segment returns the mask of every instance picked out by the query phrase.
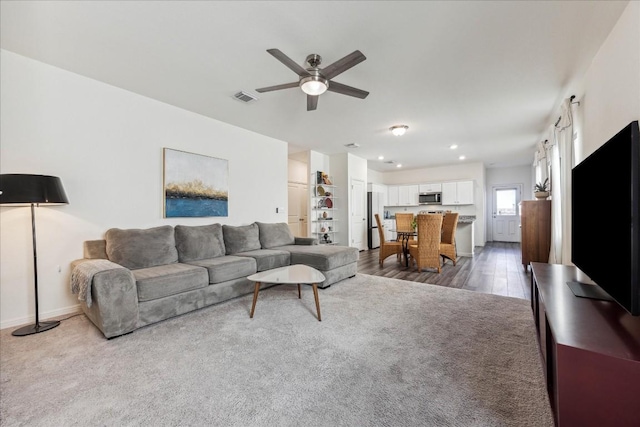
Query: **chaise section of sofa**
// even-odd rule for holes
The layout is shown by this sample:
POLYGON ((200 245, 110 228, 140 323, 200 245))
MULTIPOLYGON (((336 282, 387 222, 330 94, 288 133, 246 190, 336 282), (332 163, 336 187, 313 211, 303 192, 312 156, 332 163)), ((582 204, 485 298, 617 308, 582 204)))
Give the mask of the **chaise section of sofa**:
POLYGON ((316 239, 294 237, 286 223, 267 223, 257 222, 260 240, 262 247, 274 250, 285 252, 289 254, 289 265, 304 264, 312 267, 322 272, 325 277, 325 281, 317 285, 321 288, 327 288, 332 284, 349 277, 353 277, 357 272, 357 263, 359 256, 359 252, 357 248, 343 246, 323 245, 318 245, 316 239))
POLYGON ((163 226, 144 229, 111 229, 106 232, 104 240, 85 241, 84 246, 84 258, 72 262, 72 277, 89 277, 88 286, 89 297, 81 301, 82 310, 107 338, 123 335, 141 327, 252 292, 255 285, 246 278, 256 272, 293 264, 307 264, 323 272, 326 279, 320 286, 325 288, 338 281, 356 274, 358 252, 355 248, 319 245, 316 239, 293 237, 286 223, 258 223, 236 226, 215 224, 200 226, 163 226))

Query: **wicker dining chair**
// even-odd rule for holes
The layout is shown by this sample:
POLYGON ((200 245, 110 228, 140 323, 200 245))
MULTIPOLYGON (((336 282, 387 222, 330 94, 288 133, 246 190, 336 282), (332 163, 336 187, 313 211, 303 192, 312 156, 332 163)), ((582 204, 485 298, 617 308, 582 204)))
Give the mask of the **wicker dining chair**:
POLYGON ((439 274, 441 272, 440 255, 440 242, 442 227, 443 216, 439 214, 419 214, 417 217, 417 233, 418 235, 417 244, 409 244, 409 251, 412 261, 417 267, 419 272, 426 268, 435 268, 439 274))
POLYGON ((384 260, 388 257, 392 255, 396 255, 398 261, 399 260, 403 251, 402 243, 398 241, 386 241, 384 234, 383 226, 380 219, 378 214, 375 214, 376 223, 377 223, 380 240, 379 260, 379 264, 383 265, 384 260))
MULTIPOLYGON (((412 223, 414 219, 414 213, 395 213, 396 227, 397 230, 413 230, 412 223)), ((409 241, 415 241, 415 237, 409 237, 409 241)))
POLYGON ((444 264, 447 258, 453 261, 453 265, 455 266, 457 261, 457 251, 455 237, 459 217, 459 213, 455 213, 447 212, 444 217, 442 227, 442 234, 440 246, 440 255, 444 264))

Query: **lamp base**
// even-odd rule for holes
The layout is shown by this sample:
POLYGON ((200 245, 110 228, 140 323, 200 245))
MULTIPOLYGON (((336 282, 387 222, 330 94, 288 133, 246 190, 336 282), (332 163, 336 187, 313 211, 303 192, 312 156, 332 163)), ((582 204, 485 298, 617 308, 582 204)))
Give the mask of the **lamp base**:
POLYGON ((60 324, 60 321, 49 321, 45 322, 41 322, 31 325, 20 328, 12 332, 12 336, 24 336, 38 333, 47 331, 56 327, 60 324))

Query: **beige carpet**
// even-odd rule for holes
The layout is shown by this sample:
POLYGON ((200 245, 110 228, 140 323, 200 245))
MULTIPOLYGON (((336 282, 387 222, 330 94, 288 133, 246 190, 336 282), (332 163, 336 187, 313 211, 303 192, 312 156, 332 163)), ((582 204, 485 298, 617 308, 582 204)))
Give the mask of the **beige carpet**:
POLYGON ((83 316, 71 318, 49 332, 21 338, 10 336, 11 330, 0 331, 0 425, 5 426, 316 426, 553 426, 529 301, 361 274, 319 292, 323 321, 317 322, 311 287, 304 286, 301 301, 294 286, 279 285, 261 292, 254 319, 248 319, 252 296, 246 296, 150 326, 109 341, 83 316))

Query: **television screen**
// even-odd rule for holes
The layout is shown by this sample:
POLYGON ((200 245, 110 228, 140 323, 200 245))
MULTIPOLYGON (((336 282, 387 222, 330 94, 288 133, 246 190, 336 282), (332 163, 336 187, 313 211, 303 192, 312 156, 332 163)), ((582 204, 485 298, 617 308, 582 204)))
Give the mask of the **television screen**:
POLYGON ((572 169, 572 262, 625 309, 633 315, 640 315, 640 221, 639 214, 640 192, 640 143, 638 121, 634 121, 627 126, 572 169))

